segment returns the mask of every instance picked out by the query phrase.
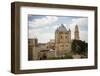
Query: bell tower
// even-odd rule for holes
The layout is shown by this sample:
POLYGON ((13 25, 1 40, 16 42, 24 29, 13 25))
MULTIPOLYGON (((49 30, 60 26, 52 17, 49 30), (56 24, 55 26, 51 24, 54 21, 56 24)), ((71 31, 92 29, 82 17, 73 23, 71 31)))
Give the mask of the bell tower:
POLYGON ((75 30, 74 34, 75 38, 73 39, 77 40, 80 40, 79 34, 79 30, 78 25, 75 26, 75 30))

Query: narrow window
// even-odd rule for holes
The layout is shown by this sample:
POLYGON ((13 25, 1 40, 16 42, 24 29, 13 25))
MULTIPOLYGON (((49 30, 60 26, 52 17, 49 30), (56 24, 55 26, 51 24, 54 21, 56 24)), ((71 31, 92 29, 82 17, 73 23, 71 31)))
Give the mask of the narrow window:
POLYGON ((62 40, 62 35, 61 38, 62 40))

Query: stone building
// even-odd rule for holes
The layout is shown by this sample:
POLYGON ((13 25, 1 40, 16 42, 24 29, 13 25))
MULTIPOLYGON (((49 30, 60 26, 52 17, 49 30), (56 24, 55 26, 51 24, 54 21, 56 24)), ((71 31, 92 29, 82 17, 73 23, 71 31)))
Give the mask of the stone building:
POLYGON ((65 55, 65 53, 66 53, 70 52, 71 48, 71 30, 70 29, 66 29, 66 27, 62 24, 60 27, 59 26, 55 32, 55 49, 57 53, 58 58, 60 56, 61 57, 65 55))
POLYGON ((39 50, 38 45, 38 41, 35 37, 34 39, 28 39, 28 60, 34 60, 38 59, 38 50, 39 52, 38 48, 39 50))
MULTIPOLYGON (((34 38, 32 39, 28 39, 28 60, 43 60, 54 57, 64 57, 67 52, 68 54, 71 50, 71 43, 72 41, 71 36, 71 32, 70 28, 68 29, 66 29, 66 28, 62 23, 61 26, 58 27, 55 31, 55 39, 53 39, 46 43, 38 43, 38 39, 34 38)), ((79 29, 77 24, 75 27, 74 38, 77 40, 81 39, 79 37, 79 29)))
POLYGON ((38 43, 38 41, 35 37, 35 39, 28 39, 28 60, 41 60, 53 57, 55 57, 55 50, 53 50, 54 46, 54 43, 50 41, 48 46, 46 43, 38 43))
POLYGON ((55 50, 55 40, 51 39, 46 45, 48 49, 52 49, 55 50))

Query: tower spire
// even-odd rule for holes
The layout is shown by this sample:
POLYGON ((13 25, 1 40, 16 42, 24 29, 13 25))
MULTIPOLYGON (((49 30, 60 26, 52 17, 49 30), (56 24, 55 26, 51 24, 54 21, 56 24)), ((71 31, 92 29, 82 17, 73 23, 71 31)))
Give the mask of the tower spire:
POLYGON ((75 27, 74 37, 75 35, 75 40, 79 40, 80 39, 79 34, 79 29, 77 24, 75 27))

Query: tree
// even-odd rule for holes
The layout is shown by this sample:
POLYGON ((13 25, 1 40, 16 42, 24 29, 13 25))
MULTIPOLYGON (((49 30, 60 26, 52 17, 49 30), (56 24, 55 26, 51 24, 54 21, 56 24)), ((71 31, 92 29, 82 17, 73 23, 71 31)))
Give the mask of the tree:
POLYGON ((86 41, 77 40, 73 40, 72 42, 71 49, 73 53, 81 54, 86 56, 88 52, 87 53, 88 49, 88 43, 84 42, 86 41))

